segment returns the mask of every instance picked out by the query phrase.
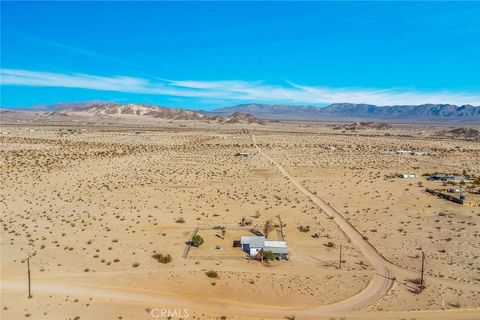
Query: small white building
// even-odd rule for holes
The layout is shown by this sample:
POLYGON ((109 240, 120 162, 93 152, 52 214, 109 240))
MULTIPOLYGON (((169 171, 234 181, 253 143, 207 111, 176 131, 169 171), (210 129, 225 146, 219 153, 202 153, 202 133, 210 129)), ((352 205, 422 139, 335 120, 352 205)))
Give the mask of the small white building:
POLYGON ((396 154, 403 155, 408 154, 412 154, 412 151, 410 150, 396 150, 394 151, 396 154))
POLYGON ((414 178, 417 176, 414 174, 401 174, 400 177, 404 179, 414 178))
POLYGON ((248 152, 240 152, 236 155, 246 157, 250 156, 250 153, 248 152))

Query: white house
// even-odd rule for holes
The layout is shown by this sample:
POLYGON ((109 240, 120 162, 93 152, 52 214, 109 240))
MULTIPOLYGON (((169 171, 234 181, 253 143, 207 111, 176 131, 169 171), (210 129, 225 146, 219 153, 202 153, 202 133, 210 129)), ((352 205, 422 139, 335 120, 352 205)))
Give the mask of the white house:
POLYGON ((262 250, 267 251, 272 251, 276 258, 288 259, 288 249, 285 241, 276 241, 268 240, 263 236, 242 236, 240 241, 243 251, 247 253, 252 257, 256 257, 258 253, 262 250))

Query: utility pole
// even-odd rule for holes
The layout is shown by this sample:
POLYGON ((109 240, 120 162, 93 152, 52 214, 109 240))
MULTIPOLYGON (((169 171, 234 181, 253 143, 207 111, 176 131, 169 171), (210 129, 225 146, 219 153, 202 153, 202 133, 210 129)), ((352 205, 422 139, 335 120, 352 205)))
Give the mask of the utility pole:
POLYGON ((341 269, 342 261, 342 247, 340 244, 339 259, 339 269, 341 269))
POLYGON ((31 291, 31 284, 30 269, 29 258, 31 257, 27 257, 27 266, 28 282, 28 297, 29 299, 32 298, 31 291))
POLYGON ((423 251, 422 252, 422 257, 421 266, 421 270, 420 287, 420 293, 423 289, 424 273, 424 267, 425 255, 423 251))

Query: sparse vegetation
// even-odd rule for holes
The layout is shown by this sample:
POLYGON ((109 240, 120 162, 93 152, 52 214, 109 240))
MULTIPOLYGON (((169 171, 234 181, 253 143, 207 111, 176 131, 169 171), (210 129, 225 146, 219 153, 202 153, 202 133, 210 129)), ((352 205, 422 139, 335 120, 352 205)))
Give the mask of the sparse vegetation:
POLYGON ((204 239, 199 235, 195 235, 194 237, 193 235, 191 242, 192 240, 192 244, 196 247, 200 247, 204 242, 204 239))
POLYGON ((309 225, 303 226, 305 225, 300 225, 298 228, 298 229, 300 232, 304 232, 305 233, 310 231, 310 227, 309 225))
MULTIPOLYGON (((233 152, 253 148, 251 135, 226 124, 218 132, 213 124, 202 124, 206 129, 172 120, 167 130, 143 128, 141 135, 132 135, 131 128, 79 125, 74 136, 60 136, 46 125, 34 132, 12 123, 1 128, 9 134, 0 134, 1 182, 0 189, 2 256, 5 260, 6 277, 26 270, 26 255, 30 254, 34 294, 37 276, 48 281, 58 274, 82 275, 86 286, 93 286, 100 275, 111 274, 112 286, 133 286, 147 290, 157 290, 159 284, 166 291, 180 284, 193 284, 189 290, 194 296, 218 294, 229 301, 241 297, 241 303, 273 303, 287 307, 301 300, 307 307, 329 304, 346 298, 368 287, 374 267, 337 225, 338 219, 333 219, 284 178, 279 171, 260 154, 249 158, 233 158, 233 152), (270 240, 280 240, 282 235, 277 219, 279 213, 284 221, 283 233, 290 249, 291 260, 262 265, 231 244, 242 236, 263 234, 265 220, 271 218, 267 233, 270 240), (202 240, 190 243, 192 229, 197 226, 202 240), (342 270, 336 271, 340 244, 342 248, 342 270), (174 258, 189 249, 188 259, 174 258), (205 274, 213 268, 220 280, 205 274)), ((401 129, 394 128, 390 137, 368 131, 342 135, 339 130, 332 136, 327 125, 317 124, 299 128, 289 123, 278 123, 274 127, 266 126, 256 135, 258 145, 307 189, 329 203, 363 235, 368 235, 370 243, 388 260, 400 267, 419 272, 421 250, 426 253, 427 290, 421 294, 406 294, 409 289, 418 290, 419 280, 405 281, 405 273, 398 272, 398 283, 376 308, 388 309, 398 299, 402 300, 399 310, 408 305, 421 309, 437 308, 443 293, 446 304, 459 302, 462 308, 478 308, 478 296, 461 286, 470 287, 478 282, 479 257, 474 250, 478 236, 478 208, 447 203, 427 194, 422 188, 444 188, 441 181, 383 179, 392 172, 415 173, 452 170, 446 164, 465 166, 472 180, 464 186, 466 198, 480 197, 473 193, 480 185, 480 147, 477 143, 454 140, 430 140, 424 130, 413 138, 398 137, 401 129), (392 148, 428 151, 436 148, 436 155, 401 157, 388 152, 392 148), (455 281, 460 285, 449 287, 455 281)), ((59 304, 67 310, 70 305, 98 308, 96 299, 72 294, 47 297, 49 316, 72 318, 77 313, 63 314, 51 309, 59 304)), ((21 308, 7 294, 9 310, 3 312, 7 318, 23 318, 28 311, 33 319, 42 316, 34 303, 21 308)), ((117 319, 121 315, 107 309, 104 316, 117 319)), ((266 251, 263 260, 274 261, 276 256, 266 251)), ((62 278, 66 285, 72 285, 67 276, 62 278)))
POLYGON ((217 272, 213 270, 210 270, 206 272, 207 277, 212 278, 218 278, 218 274, 217 272))
POLYGON ((265 251, 261 251, 262 258, 265 260, 269 261, 273 261, 275 260, 275 256, 273 252, 271 250, 267 250, 265 251))
POLYGON ((182 224, 186 222, 185 221, 183 217, 181 217, 177 219, 176 218, 175 222, 178 223, 182 224))
POLYGON ((171 262, 172 260, 172 258, 170 254, 159 254, 157 253, 151 256, 160 263, 165 264, 167 264, 171 262))
POLYGON ((332 242, 330 241, 326 243, 325 246, 331 248, 332 248, 336 245, 332 242))

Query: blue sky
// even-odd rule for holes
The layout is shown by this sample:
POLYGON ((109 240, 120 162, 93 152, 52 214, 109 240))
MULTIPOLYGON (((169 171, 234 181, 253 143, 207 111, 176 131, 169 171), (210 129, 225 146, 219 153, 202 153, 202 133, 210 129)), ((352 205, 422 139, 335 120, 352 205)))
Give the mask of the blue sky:
POLYGON ((381 105, 433 103, 480 104, 480 3, 353 2, 304 3, 298 2, 235 3, 231 2, 194 3, 130 2, 34 2, 7 2, 1 1, 1 105, 11 107, 27 106, 70 101, 106 100, 110 101, 148 103, 187 108, 210 108, 250 102, 323 105, 335 102, 369 103, 381 105))

